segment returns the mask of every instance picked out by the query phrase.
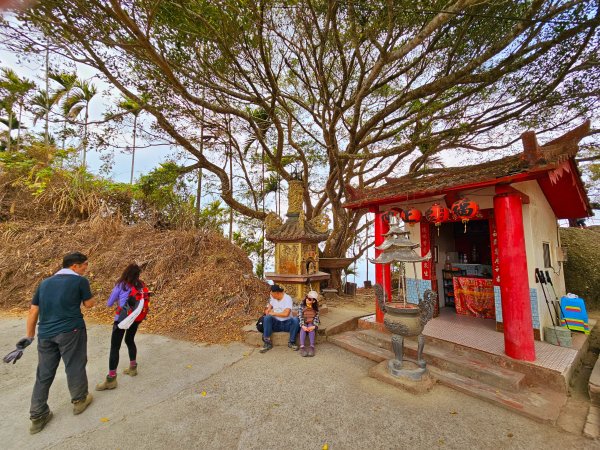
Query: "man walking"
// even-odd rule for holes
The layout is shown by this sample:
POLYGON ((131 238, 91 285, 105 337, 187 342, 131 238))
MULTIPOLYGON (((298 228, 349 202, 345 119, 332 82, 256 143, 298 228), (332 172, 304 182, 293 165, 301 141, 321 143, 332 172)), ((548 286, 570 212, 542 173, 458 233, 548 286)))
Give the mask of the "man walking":
POLYGON ((91 308, 95 303, 91 291, 89 281, 83 276, 88 267, 87 257, 81 253, 75 252, 63 256, 63 268, 51 277, 42 281, 34 294, 27 319, 27 337, 20 340, 16 347, 25 348, 33 342, 36 324, 38 324, 38 364, 31 402, 30 415, 31 423, 30 434, 39 433, 51 419, 52 414, 47 403, 49 392, 61 359, 64 363, 67 380, 75 415, 82 413, 92 401, 92 395, 88 393, 88 383, 86 371, 87 355, 87 335, 81 307, 91 308))
POLYGON ((292 316, 293 300, 289 295, 284 293, 284 289, 276 284, 271 285, 270 301, 265 311, 265 316, 263 320, 263 337, 264 345, 259 353, 264 353, 273 348, 271 337, 272 333, 282 331, 290 333, 288 347, 298 351, 299 347, 295 342, 299 331, 299 319, 292 316))

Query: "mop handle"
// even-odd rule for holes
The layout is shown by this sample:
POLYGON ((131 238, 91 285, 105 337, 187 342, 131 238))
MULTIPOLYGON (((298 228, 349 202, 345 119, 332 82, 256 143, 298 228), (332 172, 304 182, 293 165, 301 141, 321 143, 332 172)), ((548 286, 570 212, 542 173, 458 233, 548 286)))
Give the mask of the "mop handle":
POLYGON ((553 287, 553 284, 548 270, 545 271, 546 275, 546 278, 549 284, 553 287))

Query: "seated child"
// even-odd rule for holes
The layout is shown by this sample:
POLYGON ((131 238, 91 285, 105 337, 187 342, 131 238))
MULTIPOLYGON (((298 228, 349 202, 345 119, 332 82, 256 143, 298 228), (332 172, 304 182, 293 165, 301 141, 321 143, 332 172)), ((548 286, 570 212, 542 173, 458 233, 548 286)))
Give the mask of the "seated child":
POLYGON ((318 293, 315 291, 310 291, 307 294, 300 307, 298 315, 300 323, 300 354, 303 358, 307 356, 311 357, 315 355, 315 340, 316 330, 319 324, 318 299, 318 293), (305 349, 305 341, 307 333, 309 337, 310 346, 308 350, 305 349))

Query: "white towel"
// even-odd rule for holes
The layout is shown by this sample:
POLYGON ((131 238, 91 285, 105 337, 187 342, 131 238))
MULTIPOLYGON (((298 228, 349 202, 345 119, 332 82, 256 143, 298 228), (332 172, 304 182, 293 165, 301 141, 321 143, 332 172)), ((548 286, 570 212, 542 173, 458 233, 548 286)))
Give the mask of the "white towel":
POLYGON ((135 310, 117 325, 121 329, 127 329, 130 327, 141 312, 144 306, 144 301, 142 298, 138 303, 138 304, 135 310))

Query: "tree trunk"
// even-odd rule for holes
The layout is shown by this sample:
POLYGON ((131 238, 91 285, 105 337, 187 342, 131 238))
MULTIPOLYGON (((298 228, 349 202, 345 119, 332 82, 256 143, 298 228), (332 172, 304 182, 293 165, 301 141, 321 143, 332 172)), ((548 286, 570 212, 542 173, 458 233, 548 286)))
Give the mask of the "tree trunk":
POLYGON ((45 102, 45 117, 44 138, 44 142, 47 147, 49 144, 49 108, 50 110, 49 101, 49 48, 50 47, 46 46, 46 53, 45 76, 45 87, 46 91, 45 102))
POLYGON ((333 289, 337 289, 339 293, 341 293, 342 283, 342 270, 340 269, 328 269, 330 273, 331 276, 328 282, 328 287, 333 289))
POLYGON ((22 106, 23 105, 19 104, 19 114, 17 131, 17 135, 16 150, 18 151, 20 147, 20 136, 21 130, 22 110, 22 106))
POLYGON ((8 122, 7 141, 7 151, 10 152, 11 148, 11 138, 12 124, 13 118, 12 107, 10 112, 9 110, 8 118, 8 122))
POLYGON ((134 115, 133 136, 132 160, 131 167, 130 184, 133 184, 134 170, 135 159, 136 143, 137 118, 137 115, 134 115))
POLYGON ((85 169, 86 163, 87 143, 87 134, 88 114, 88 103, 86 103, 85 111, 84 126, 83 148, 83 166, 85 169))
MULTIPOLYGON (((228 133, 229 137, 228 139, 229 147, 229 173, 230 191, 233 198, 233 185, 234 187, 233 178, 233 172, 232 163, 233 155, 231 137, 231 120, 230 118, 227 125, 228 129, 228 133)), ((229 241, 233 243, 233 209, 234 208, 230 207, 229 228, 229 241)))
MULTIPOLYGON (((201 210, 202 182, 202 175, 203 175, 201 166, 198 169, 198 176, 197 189, 196 200, 197 222, 197 227, 199 223, 200 214, 201 210)), ((199 148, 200 155, 203 155, 204 139, 204 107, 202 107, 201 111, 200 138, 201 136, 200 143, 200 150, 199 148)))

